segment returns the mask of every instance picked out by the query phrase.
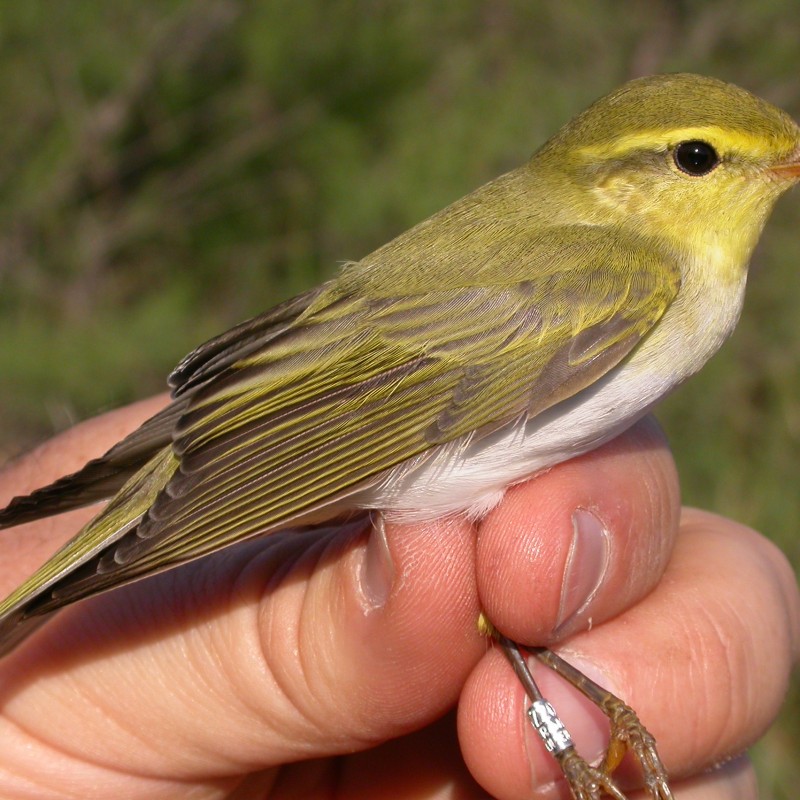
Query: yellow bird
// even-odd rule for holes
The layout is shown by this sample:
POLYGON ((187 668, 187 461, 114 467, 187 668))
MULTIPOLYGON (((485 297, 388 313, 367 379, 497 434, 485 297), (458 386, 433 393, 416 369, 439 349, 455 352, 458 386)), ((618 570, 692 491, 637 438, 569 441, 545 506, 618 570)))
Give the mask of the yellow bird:
MULTIPOLYGON (((478 519, 498 502, 507 486, 598 446, 627 428, 703 365, 731 333, 740 314, 751 254, 776 199, 800 178, 800 130, 787 114, 735 86, 697 75, 675 74, 636 79, 593 104, 545 143, 528 163, 492 181, 355 263, 347 264, 335 278, 203 344, 182 361, 171 374, 172 404, 83 470, 11 503, 0 515, 3 528, 111 497, 104 510, 0 604, 0 653, 9 651, 53 612, 70 603, 172 567, 252 537, 365 509, 417 519, 461 512, 478 519)), ((670 796, 661 776, 650 788, 655 797, 670 796)))

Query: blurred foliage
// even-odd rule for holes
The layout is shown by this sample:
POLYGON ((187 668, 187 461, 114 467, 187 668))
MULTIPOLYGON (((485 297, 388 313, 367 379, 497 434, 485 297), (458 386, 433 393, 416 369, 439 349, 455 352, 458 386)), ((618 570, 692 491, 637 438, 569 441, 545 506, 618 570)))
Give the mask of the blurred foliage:
MULTIPOLYGON (((800 18, 793 0, 617 2, 613 0, 506 0, 429 3, 314 0, 113 2, 28 0, 0 7, 0 413, 0 454, 11 455, 86 415, 158 391, 170 367, 195 343, 327 276, 344 260, 358 258, 420 219, 521 160, 586 103, 633 76, 656 71, 694 70, 739 83, 800 116, 797 46, 800 18)), ((796 309, 800 293, 797 198, 782 202, 758 251, 744 317, 731 342, 706 370, 666 403, 661 415, 679 460, 686 500, 731 515, 772 535, 799 565, 800 498, 796 475, 800 457, 800 325, 796 309)), ((763 797, 789 798, 800 779, 796 758, 800 706, 796 702, 761 751, 763 797)))

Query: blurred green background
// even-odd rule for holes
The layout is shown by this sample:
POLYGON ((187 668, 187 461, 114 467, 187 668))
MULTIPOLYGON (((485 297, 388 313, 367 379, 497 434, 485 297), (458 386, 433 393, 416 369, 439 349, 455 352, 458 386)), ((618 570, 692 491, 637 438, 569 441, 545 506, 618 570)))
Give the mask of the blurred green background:
MULTIPOLYGON (((28 1, 0 6, 0 459, 15 454, 81 418, 163 389, 165 375, 183 354, 206 337, 330 275, 342 260, 357 259, 425 216, 522 160, 575 112, 630 77, 658 71, 694 70, 739 83, 800 117, 800 18, 795 0, 621 2, 589 0, 410 2, 287 0, 283 2, 76 0, 65 3, 28 1)), ((744 317, 731 342, 703 373, 665 404, 660 415, 677 454, 686 501, 735 517, 770 534, 800 566, 798 467, 800 463, 800 274, 800 208, 796 197, 781 202, 757 253, 744 317)), ((796 691, 780 723, 757 749, 764 798, 796 798, 800 707, 796 691)))

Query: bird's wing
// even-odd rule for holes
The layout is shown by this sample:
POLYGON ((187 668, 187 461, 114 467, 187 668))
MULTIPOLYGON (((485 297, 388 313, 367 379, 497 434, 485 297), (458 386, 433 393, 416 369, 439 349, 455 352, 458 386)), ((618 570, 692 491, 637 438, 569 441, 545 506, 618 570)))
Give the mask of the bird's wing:
MULTIPOLYGON (((678 291, 680 279, 677 260, 657 256, 652 243, 632 242, 600 230, 570 237, 559 229, 556 247, 543 236, 526 251, 525 280, 502 283, 465 285, 424 293, 365 297, 351 284, 344 293, 336 283, 319 295, 293 325, 238 360, 228 361, 196 387, 174 432, 172 450, 163 466, 165 485, 153 500, 127 504, 142 516, 124 522, 116 501, 61 551, 62 564, 85 564, 79 571, 64 570, 30 611, 38 614, 133 579, 203 555, 243 539, 291 523, 340 500, 374 481, 386 470, 426 450, 476 430, 480 435, 524 414, 533 415, 588 386, 621 361, 657 322, 678 291), (98 542, 116 542, 98 552, 98 542)), ((18 608, 38 593, 35 575, 14 602, 18 608)))

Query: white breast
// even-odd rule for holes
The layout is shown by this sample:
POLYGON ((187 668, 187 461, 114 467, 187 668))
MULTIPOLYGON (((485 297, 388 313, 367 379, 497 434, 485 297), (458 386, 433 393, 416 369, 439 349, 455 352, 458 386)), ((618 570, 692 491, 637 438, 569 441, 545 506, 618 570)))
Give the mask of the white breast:
POLYGON ((478 519, 499 502, 506 487, 565 460, 591 450, 618 435, 651 409, 659 400, 699 369, 716 351, 735 327, 743 303, 745 273, 736 286, 711 287, 698 280, 687 282, 654 331, 647 337, 628 360, 585 390, 533 418, 521 421, 484 438, 465 437, 440 447, 388 471, 380 481, 354 498, 360 507, 383 509, 404 518, 423 519, 463 511, 478 519))

